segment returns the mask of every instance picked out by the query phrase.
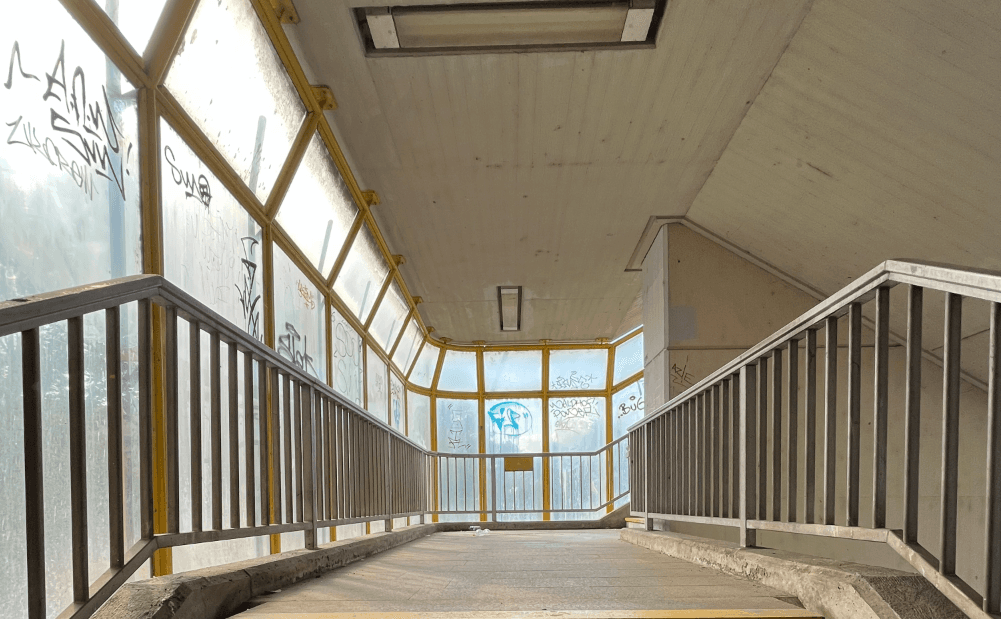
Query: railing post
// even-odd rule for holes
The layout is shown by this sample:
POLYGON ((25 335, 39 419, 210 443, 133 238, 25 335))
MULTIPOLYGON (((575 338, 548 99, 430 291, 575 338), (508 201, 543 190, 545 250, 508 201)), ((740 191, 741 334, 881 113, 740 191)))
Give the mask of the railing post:
POLYGON ((392 444, 392 433, 385 429, 386 439, 386 449, 387 453, 386 460, 386 476, 385 493, 386 513, 388 517, 385 521, 384 529, 387 533, 393 530, 393 511, 392 496, 393 490, 393 467, 392 444))
POLYGON ((750 363, 742 367, 740 371, 740 463, 740 475, 739 479, 740 491, 740 524, 739 543, 741 547, 752 547, 756 545, 756 531, 747 527, 749 512, 753 512, 757 505, 755 488, 756 444, 756 426, 755 422, 756 406, 756 367, 750 363))
POLYGON ((490 458, 491 480, 491 493, 492 499, 491 522, 497 522, 497 503, 498 499, 497 492, 497 458, 490 458))
POLYGON ((303 500, 303 519, 309 526, 305 531, 305 548, 311 550, 317 549, 316 538, 317 527, 315 515, 316 511, 314 479, 315 465, 313 442, 314 395, 312 386, 304 386, 300 384, 298 390, 306 389, 304 404, 301 409, 302 438, 301 445, 302 452, 303 500))
POLYGON ((985 592, 983 602, 983 611, 990 613, 1001 613, 1001 452, 1001 370, 1001 303, 991 303, 990 318, 988 391, 987 452, 987 474, 985 528, 985 592))
POLYGON ((649 531, 653 531, 653 522, 650 516, 650 475, 649 456, 650 444, 649 433, 650 423, 643 425, 643 468, 644 490, 644 522, 645 530, 649 531))
POLYGON ((946 575, 955 575, 957 542, 957 510, 958 490, 960 390, 962 322, 962 296, 952 293, 946 293, 945 330, 943 360, 943 423, 942 440, 941 499, 939 572, 946 575))
POLYGON ((22 370, 23 434, 26 531, 25 545, 27 564, 27 611, 29 619, 44 619, 46 615, 46 571, 45 567, 43 455, 41 372, 41 354, 39 328, 22 332, 21 339, 22 370))

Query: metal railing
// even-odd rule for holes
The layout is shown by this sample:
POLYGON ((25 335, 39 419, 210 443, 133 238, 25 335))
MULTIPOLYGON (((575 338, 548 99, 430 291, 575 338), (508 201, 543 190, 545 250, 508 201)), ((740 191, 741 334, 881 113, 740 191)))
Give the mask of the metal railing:
MULTIPOLYGON (((649 529, 655 519, 739 528, 740 545, 755 546, 757 530, 885 542, 970 617, 997 617, 1001 609, 1001 286, 1001 274, 912 261, 888 260, 629 428, 632 514, 645 518, 649 529), (918 543, 920 459, 938 456, 921 439, 922 360, 936 361, 942 368, 941 452, 938 547, 933 553, 918 543), (983 458, 986 481, 984 529, 976 533, 984 543, 983 583, 979 592, 956 575, 960 457, 975 467, 983 458), (967 298, 986 302, 984 319, 989 323, 987 384, 961 371, 963 303, 967 298), (986 452, 960 449, 960 399, 962 379, 986 389, 986 452), (863 377, 863 322, 874 331, 871 375, 872 413, 871 477, 860 475, 863 377), (903 439, 903 495, 899 510, 902 530, 887 530, 888 435, 899 431, 903 439), (925 290, 944 293, 944 345, 941 360, 922 349, 925 290), (903 420, 894 428, 888 415, 890 387, 889 359, 891 340, 905 345, 903 420), (890 332, 890 288, 906 285, 906 336, 901 339, 890 332), (847 402, 840 404, 838 318, 847 316, 847 402), (818 419, 818 333, 824 330, 822 418, 818 419), (860 524, 860 489, 871 495, 871 527, 860 524), (844 427, 840 454, 845 457, 845 470, 838 476, 839 420, 844 427), (805 475, 802 485, 797 476, 801 464, 805 475), (836 514, 836 503, 844 503, 844 513, 836 514), (799 428, 801 402, 805 428, 799 428), (806 356, 802 373, 799 354, 806 356), (871 321, 863 312, 875 310, 871 321), (804 512, 796 509, 802 497, 804 512)), ((974 520, 962 523, 967 536, 974 520)))
POLYGON ((302 531, 308 549, 316 548, 319 528, 382 520, 391 531, 394 519, 438 514, 489 513, 495 518, 520 514, 530 519, 543 513, 598 512, 628 494, 627 443, 623 438, 593 453, 492 455, 435 453, 424 449, 368 414, 286 358, 249 335, 161 276, 136 276, 0 303, 0 336, 20 336, 21 355, 28 618, 46 617, 45 489, 43 471, 43 401, 40 329, 66 322, 70 441, 69 448, 70 478, 73 602, 59 617, 88 618, 161 548, 302 531), (84 318, 96 313, 104 314, 107 418, 100 431, 107 442, 108 569, 94 579, 89 571, 88 491, 84 332, 84 318), (138 506, 130 504, 124 489, 122 338, 123 313, 133 303, 137 304, 137 345, 124 352, 138 369, 138 506), (477 491, 471 497, 475 505, 458 504, 459 489, 478 485, 480 466, 488 469, 490 493, 477 491), (138 541, 126 549, 126 508, 139 513, 138 541), (553 491, 562 499, 558 507, 544 508, 536 499, 553 491), (209 342, 207 394, 202 394, 204 360, 203 333, 209 342), (181 493, 182 459, 190 486, 181 493), (186 354, 180 344, 186 323, 188 338, 186 354), (189 374, 180 377, 185 353, 189 374), (208 402, 208 424, 201 407, 208 402))

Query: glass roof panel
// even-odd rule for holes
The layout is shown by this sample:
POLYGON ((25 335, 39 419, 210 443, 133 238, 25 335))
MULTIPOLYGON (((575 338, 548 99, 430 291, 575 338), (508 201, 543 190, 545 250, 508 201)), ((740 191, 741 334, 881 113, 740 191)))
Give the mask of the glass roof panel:
POLYGON ((323 276, 328 277, 358 212, 349 190, 318 132, 312 138, 301 163, 285 196, 277 216, 277 221, 323 276))
POLYGON ((106 12, 138 54, 142 56, 144 52, 165 4, 167 0, 110 0, 106 2, 96 2, 106 12))
POLYGON ((635 374, 643 369, 644 356, 643 337, 641 333, 618 345, 615 350, 613 382, 617 384, 635 374))
POLYGON ((369 328, 370 333, 385 352, 389 352, 404 325, 409 312, 409 308, 396 281, 393 281, 380 304, 372 323, 369 328))
POLYGON ((217 0, 199 2, 166 79, 166 87, 233 168, 261 201, 265 202, 284 163, 304 118, 306 110, 251 3, 245 0, 217 0))
POLYGON ((606 384, 608 353, 606 349, 580 349, 576 350, 554 350, 550 352, 549 385, 550 390, 591 390, 604 389, 606 384))
POLYGON ((542 389, 542 353, 539 349, 527 351, 518 351, 484 352, 484 369, 485 391, 490 392, 536 391, 542 389))
POLYGON ((334 291, 363 324, 367 319, 374 303, 389 272, 389 268, 367 224, 361 227, 355 239, 335 282, 334 291))
POLYGON ((447 350, 445 356, 437 386, 437 390, 442 391, 465 392, 476 392, 478 387, 477 382, 476 352, 447 350))
POLYGON ((440 353, 440 348, 428 341, 425 345, 420 354, 409 377, 410 382, 419 387, 426 388, 430 388, 438 362, 440 353))
POLYGON ((421 336, 421 332, 416 321, 412 318, 393 356, 393 362, 404 374, 408 371, 422 340, 421 336))

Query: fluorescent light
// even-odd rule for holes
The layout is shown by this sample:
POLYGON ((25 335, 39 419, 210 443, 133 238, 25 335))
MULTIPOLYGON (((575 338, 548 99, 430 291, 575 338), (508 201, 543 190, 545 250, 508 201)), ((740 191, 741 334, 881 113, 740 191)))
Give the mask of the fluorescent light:
POLYGON ((373 43, 376 49, 388 49, 399 48, 400 44, 394 19, 388 7, 366 8, 366 16, 373 43))
POLYGON ((498 297, 502 331, 520 331, 522 292, 522 286, 498 286, 498 297))
POLYGON ((639 42, 647 40, 651 24, 654 16, 655 6, 654 0, 632 0, 625 21, 620 40, 623 42, 639 42))

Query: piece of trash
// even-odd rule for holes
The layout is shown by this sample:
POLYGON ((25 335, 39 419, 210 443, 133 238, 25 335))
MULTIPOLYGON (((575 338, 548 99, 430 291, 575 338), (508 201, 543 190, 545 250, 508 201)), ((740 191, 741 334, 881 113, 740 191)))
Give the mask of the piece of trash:
POLYGON ((474 532, 474 536, 484 536, 489 534, 490 530, 488 529, 481 529, 477 526, 474 532))
POLYGON ((470 530, 475 532, 476 531, 480 530, 482 528, 479 526, 472 525, 474 526, 470 526, 470 530))

